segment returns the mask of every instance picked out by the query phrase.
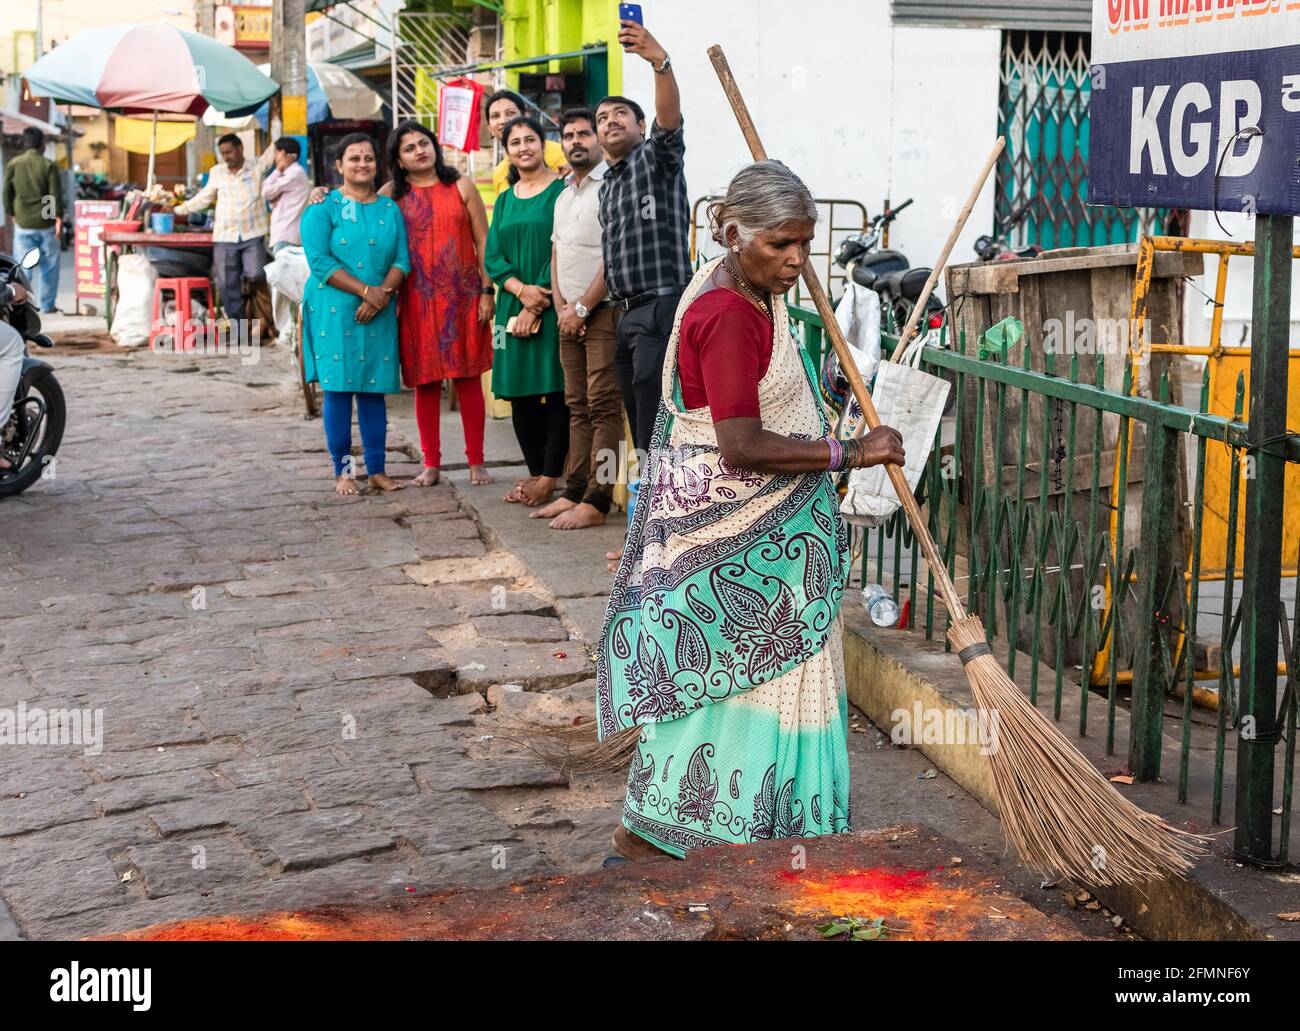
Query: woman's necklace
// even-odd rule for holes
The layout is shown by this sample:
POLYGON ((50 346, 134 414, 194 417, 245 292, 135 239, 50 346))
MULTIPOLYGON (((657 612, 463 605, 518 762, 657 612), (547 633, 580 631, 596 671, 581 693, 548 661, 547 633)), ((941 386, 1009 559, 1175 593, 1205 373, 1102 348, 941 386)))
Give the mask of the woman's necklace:
POLYGON ((722 263, 724 267, 741 288, 759 307, 768 319, 772 321, 773 315, 768 302, 761 297, 736 270, 729 264, 728 259, 724 257, 722 263))

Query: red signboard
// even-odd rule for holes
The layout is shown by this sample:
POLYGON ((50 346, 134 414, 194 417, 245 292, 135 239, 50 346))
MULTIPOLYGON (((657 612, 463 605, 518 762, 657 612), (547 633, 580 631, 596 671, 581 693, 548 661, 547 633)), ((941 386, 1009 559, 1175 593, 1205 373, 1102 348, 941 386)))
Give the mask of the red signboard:
POLYGON ((102 300, 104 292, 103 261, 103 249, 100 238, 103 222, 116 219, 120 208, 118 201, 76 200, 75 205, 75 249, 76 295, 79 302, 83 297, 102 300))

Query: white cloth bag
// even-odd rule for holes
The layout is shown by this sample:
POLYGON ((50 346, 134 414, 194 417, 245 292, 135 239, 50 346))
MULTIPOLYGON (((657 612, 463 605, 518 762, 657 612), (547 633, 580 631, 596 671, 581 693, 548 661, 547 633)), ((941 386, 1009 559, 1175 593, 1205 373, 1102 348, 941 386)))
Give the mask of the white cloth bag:
POLYGON ((110 332, 113 339, 122 347, 137 347, 148 343, 152 324, 154 285, 158 277, 155 268, 143 253, 121 254, 117 260, 117 284, 119 295, 113 313, 113 319, 110 332))
POLYGON ((859 372, 866 383, 871 383, 881 359, 880 335, 881 331, 881 318, 880 295, 850 280, 845 284, 845 290, 835 310, 836 319, 852 351, 859 372))
MULTIPOLYGON (((920 370, 919 365, 926 337, 916 336, 898 362, 880 362, 871 394, 881 422, 901 432, 907 461, 903 468, 909 488, 914 491, 927 463, 949 394, 950 383, 920 370)), ((846 492, 839 509, 847 522, 864 528, 882 525, 901 505, 884 465, 851 471, 846 492)))
POLYGON ((281 248, 273 261, 264 268, 268 285, 271 289, 272 309, 278 339, 287 347, 293 347, 296 318, 294 306, 302 303, 306 282, 310 273, 304 250, 296 246, 281 248))

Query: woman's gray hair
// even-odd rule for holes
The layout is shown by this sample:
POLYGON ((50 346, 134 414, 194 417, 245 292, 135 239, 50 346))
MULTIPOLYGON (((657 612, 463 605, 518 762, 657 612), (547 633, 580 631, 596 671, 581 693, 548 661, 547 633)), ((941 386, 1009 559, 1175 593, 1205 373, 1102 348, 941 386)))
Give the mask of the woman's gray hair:
POLYGON ((736 174, 729 184, 725 197, 709 205, 708 214, 713 240, 727 247, 727 231, 734 226, 739 244, 745 247, 759 234, 791 221, 816 221, 818 216, 816 204, 809 190, 800 178, 780 161, 770 159, 751 164, 736 174))

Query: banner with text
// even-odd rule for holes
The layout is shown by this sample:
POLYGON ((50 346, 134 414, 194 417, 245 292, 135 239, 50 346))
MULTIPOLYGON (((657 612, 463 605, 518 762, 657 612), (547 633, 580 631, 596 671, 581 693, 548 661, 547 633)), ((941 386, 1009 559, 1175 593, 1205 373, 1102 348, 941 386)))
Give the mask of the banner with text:
POLYGON ((1090 114, 1089 203, 1146 207, 1158 206, 1271 214, 1300 214, 1300 0, 1094 0, 1090 114))
POLYGON ((479 123, 479 110, 484 87, 471 79, 459 78, 440 84, 438 94, 438 125, 437 134, 440 144, 464 151, 474 151, 479 149, 480 130, 479 123))

